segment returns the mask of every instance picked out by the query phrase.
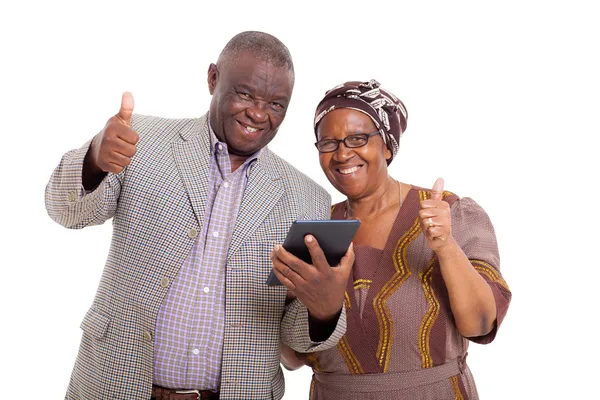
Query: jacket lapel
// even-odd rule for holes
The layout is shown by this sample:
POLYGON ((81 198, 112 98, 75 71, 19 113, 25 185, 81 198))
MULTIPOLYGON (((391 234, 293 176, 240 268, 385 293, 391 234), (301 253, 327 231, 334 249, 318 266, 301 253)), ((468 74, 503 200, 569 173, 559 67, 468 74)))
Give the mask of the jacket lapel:
POLYGON ((207 122, 207 115, 187 126, 180 132, 181 140, 173 143, 174 158, 190 202, 199 225, 202 226, 206 208, 206 202, 208 195, 208 181, 210 154, 210 149, 209 134, 207 122))
POLYGON ((279 177, 275 172, 275 168, 271 164, 270 156, 271 154, 269 150, 265 148, 261 153, 255 163, 250 168, 246 189, 240 206, 232 236, 228 257, 228 261, 235 253, 246 238, 251 237, 281 198, 284 193, 284 189, 279 177))

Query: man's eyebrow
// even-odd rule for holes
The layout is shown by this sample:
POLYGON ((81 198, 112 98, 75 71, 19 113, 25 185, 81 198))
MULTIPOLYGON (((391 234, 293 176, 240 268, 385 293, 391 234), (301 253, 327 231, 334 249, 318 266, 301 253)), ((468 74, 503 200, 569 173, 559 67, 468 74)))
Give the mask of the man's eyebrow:
POLYGON ((277 96, 279 97, 275 97, 274 100, 277 101, 289 102, 289 98, 286 96, 277 96))
MULTIPOLYGON (((239 83, 241 84, 235 84, 234 86, 235 90, 241 90, 246 91, 250 93, 254 93, 255 91, 252 87, 247 85, 248 84, 239 83)), ((284 95, 279 96, 275 95, 273 99, 273 101, 279 101, 289 103, 290 98, 288 96, 284 95)))
POLYGON ((252 88, 248 86, 245 84, 237 84, 233 86, 236 88, 234 89, 241 89, 249 92, 253 92, 252 88))

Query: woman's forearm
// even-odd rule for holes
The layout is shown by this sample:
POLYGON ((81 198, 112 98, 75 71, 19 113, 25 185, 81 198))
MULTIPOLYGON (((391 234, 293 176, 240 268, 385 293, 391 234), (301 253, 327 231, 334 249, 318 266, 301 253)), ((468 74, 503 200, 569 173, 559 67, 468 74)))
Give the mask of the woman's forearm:
POLYGON ((440 263, 441 273, 448 291, 451 309, 459 332, 466 337, 473 337, 485 335, 492 330, 496 319, 496 305, 493 293, 489 285, 485 280, 474 268, 462 250, 450 235, 447 245, 435 253, 440 263))
POLYGON ((281 346, 281 362, 287 370, 294 370, 298 369, 304 365, 304 364, 296 355, 294 350, 288 346, 282 343, 281 346))

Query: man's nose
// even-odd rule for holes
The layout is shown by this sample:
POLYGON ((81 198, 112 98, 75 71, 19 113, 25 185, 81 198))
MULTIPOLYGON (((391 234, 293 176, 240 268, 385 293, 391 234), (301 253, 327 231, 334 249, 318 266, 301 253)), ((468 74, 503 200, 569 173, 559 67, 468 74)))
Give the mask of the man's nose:
POLYGON ((264 108, 264 105, 259 102, 255 102, 254 104, 250 106, 246 109, 246 113, 250 119, 251 119, 255 122, 261 123, 265 122, 268 118, 268 114, 264 108))

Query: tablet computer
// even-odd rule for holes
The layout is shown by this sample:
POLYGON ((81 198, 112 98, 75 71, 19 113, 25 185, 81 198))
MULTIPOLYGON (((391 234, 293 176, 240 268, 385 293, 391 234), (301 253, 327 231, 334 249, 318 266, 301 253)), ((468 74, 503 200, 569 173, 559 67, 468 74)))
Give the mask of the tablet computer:
MULTIPOLYGON (((330 266, 337 266, 350 245, 360 224, 360 220, 298 220, 293 222, 289 230, 283 245, 285 249, 307 263, 312 264, 310 253, 304 242, 304 237, 309 234, 313 235, 322 249, 330 266)), ((281 284, 272 269, 266 283, 271 286, 281 284)))

